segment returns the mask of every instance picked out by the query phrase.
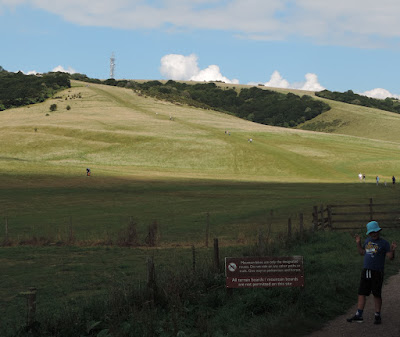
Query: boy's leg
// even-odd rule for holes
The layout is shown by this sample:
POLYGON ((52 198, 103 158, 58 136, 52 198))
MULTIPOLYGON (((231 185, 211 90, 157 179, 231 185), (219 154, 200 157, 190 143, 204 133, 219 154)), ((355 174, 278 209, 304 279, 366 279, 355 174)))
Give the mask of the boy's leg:
POLYGON ((358 308, 356 309, 360 310, 364 310, 365 305, 366 301, 366 296, 364 295, 358 295, 358 302, 357 304, 358 308))
POLYGON ((376 313, 380 313, 381 311, 382 303, 382 299, 383 298, 379 297, 374 296, 375 310, 376 313))
POLYGON ((364 295, 358 295, 357 310, 357 311, 353 317, 347 319, 348 322, 353 322, 353 321, 361 323, 363 322, 363 311, 365 306, 366 300, 366 296, 364 295))

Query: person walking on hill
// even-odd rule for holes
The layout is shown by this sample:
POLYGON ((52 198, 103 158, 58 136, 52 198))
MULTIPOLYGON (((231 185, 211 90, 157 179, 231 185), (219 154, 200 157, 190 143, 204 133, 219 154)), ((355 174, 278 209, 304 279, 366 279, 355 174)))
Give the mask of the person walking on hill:
POLYGON ((379 180, 380 180, 379 176, 376 176, 376 185, 379 185, 379 180))
POLYGON ((392 184, 395 185, 396 180, 394 175, 393 177, 392 175, 392 184))
POLYGON ((398 245, 394 242, 390 245, 388 241, 380 237, 380 233, 381 229, 377 221, 372 221, 366 224, 368 237, 362 246, 360 236, 357 234, 355 238, 359 254, 364 256, 363 270, 362 270, 358 294, 357 313, 352 317, 347 319, 348 322, 363 322, 363 312, 366 301, 366 297, 372 292, 374 298, 375 314, 374 324, 381 324, 381 314, 382 300, 381 295, 384 272, 385 257, 387 257, 391 260, 393 260, 395 255, 395 250, 398 245))

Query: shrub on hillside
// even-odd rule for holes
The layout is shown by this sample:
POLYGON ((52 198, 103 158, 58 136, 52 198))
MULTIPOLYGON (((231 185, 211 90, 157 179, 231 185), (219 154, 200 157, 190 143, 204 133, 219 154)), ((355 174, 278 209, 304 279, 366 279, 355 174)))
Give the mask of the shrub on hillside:
POLYGON ((131 219, 127 227, 119 232, 116 244, 119 246, 127 247, 132 246, 138 246, 139 242, 137 232, 137 226, 136 222, 131 219))

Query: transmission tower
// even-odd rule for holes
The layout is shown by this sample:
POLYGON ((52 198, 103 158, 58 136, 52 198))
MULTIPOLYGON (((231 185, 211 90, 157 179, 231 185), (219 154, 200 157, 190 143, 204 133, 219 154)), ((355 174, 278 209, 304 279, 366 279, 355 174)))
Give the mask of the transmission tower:
POLYGON ((113 79, 114 79, 115 63, 115 59, 114 52, 113 52, 111 57, 110 58, 110 78, 113 79))

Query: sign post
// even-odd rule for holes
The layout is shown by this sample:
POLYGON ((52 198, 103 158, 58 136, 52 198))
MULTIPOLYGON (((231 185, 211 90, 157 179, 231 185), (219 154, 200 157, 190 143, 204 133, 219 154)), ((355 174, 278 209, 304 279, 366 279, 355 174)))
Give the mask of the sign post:
POLYGON ((304 287, 304 277, 303 256, 292 256, 290 257, 253 257, 233 258, 229 257, 225 258, 226 284, 226 288, 246 288, 279 287, 304 287))

